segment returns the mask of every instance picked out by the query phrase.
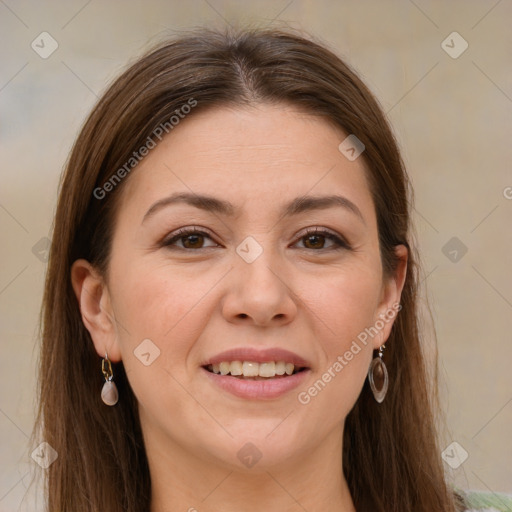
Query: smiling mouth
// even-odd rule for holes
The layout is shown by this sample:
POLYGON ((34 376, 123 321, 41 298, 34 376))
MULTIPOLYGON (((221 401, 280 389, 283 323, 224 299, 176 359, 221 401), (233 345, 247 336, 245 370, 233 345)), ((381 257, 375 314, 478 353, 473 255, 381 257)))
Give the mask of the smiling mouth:
POLYGON ((308 369, 305 367, 300 367, 293 364, 282 361, 272 361, 261 363, 250 361, 226 361, 218 364, 210 364, 203 366, 208 372, 224 376, 228 376, 246 380, 266 380, 280 378, 285 378, 308 369))

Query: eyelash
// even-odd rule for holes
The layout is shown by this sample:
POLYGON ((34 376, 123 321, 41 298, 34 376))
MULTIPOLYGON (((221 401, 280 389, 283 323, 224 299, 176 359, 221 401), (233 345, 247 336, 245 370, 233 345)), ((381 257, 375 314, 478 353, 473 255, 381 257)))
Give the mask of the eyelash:
MULTIPOLYGON (((336 245, 335 247, 315 249, 309 249, 309 250, 318 252, 320 251, 341 250, 343 249, 348 250, 352 249, 348 242, 331 232, 320 228, 314 228, 302 234, 298 240, 301 240, 310 236, 322 236, 332 241, 336 245)), ((213 246, 194 249, 182 247, 171 247, 175 242, 190 235, 201 235, 213 239, 208 233, 197 228, 182 228, 173 234, 170 239, 162 241, 162 245, 169 248, 187 251, 197 251, 203 249, 215 248, 213 246)), ((309 248, 304 247, 300 249, 307 249, 309 248)))

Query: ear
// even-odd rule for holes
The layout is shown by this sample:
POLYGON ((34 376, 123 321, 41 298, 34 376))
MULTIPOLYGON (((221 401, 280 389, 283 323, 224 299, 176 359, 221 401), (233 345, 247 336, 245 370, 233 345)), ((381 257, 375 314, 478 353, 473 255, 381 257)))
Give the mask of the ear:
POLYGON ((400 301, 403 288, 407 272, 408 252, 407 248, 403 245, 397 245, 395 248, 395 253, 398 260, 396 269, 393 275, 386 278, 383 283, 381 297, 375 321, 376 325, 383 326, 379 331, 380 336, 375 336, 374 341, 374 349, 378 349, 389 337, 393 324, 401 308, 400 301))
POLYGON ((104 358, 106 353, 112 362, 118 362, 122 359, 117 336, 116 323, 111 304, 108 288, 99 272, 85 259, 79 259, 74 262, 71 268, 71 282, 78 301, 84 325, 91 335, 97 354, 104 358))

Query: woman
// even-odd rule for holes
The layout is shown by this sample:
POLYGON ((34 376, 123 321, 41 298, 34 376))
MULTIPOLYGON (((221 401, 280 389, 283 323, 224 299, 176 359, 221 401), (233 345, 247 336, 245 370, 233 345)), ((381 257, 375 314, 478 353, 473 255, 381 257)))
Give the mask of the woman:
POLYGON ((196 32, 161 45, 137 61, 110 86, 88 118, 72 150, 60 190, 44 300, 40 411, 41 434, 60 456, 48 469, 48 505, 50 511, 300 511, 463 511, 461 500, 446 483, 435 433, 436 389, 428 379, 417 323, 417 264, 410 238, 409 183, 394 137, 374 97, 351 69, 323 46, 293 34, 268 30, 224 34, 212 31, 196 32))

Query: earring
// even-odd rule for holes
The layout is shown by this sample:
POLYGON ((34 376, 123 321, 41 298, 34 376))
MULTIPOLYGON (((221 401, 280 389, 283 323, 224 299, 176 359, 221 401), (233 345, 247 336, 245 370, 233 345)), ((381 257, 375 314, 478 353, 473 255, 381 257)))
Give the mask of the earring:
POLYGON ((382 403, 387 393, 389 380, 386 366, 382 358, 385 345, 383 344, 379 349, 378 356, 373 359, 369 367, 368 376, 369 383, 375 399, 378 403, 382 403))
POLYGON ((117 387, 112 380, 113 376, 112 366, 107 354, 106 354, 104 359, 102 359, 102 372, 105 378, 105 382, 102 389, 101 393, 101 397, 104 403, 109 406, 114 406, 118 401, 118 392, 117 387))

